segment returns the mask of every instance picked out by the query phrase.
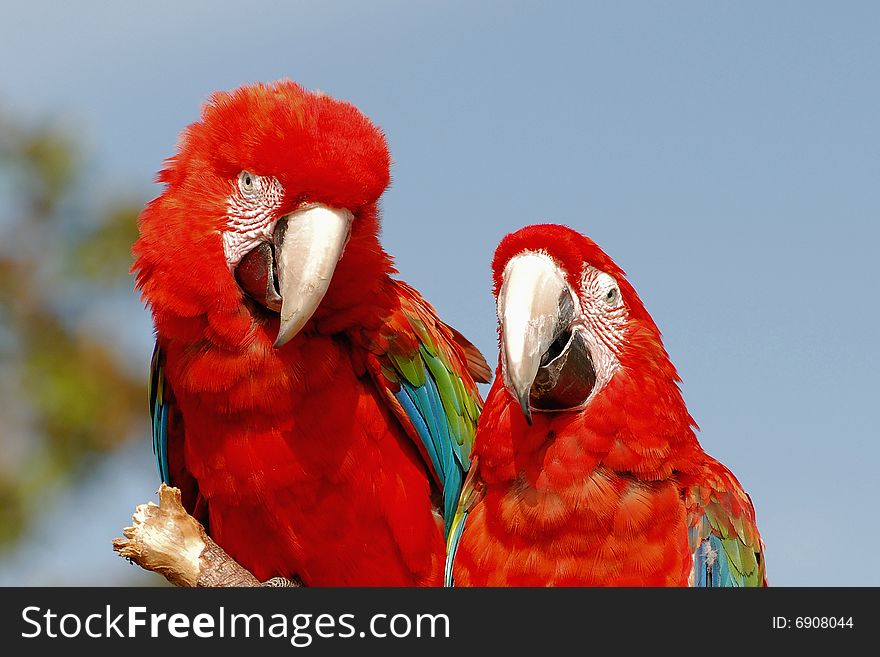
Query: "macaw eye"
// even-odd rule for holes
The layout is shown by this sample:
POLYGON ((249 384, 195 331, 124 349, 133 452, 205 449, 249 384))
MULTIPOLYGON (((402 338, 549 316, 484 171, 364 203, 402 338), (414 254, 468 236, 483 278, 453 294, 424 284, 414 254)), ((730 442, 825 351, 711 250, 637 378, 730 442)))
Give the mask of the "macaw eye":
POLYGON ((611 306, 615 305, 619 297, 619 293, 618 288, 614 287, 609 289, 605 295, 604 300, 606 304, 611 306))
POLYGON ((239 188, 244 195, 252 195, 256 190, 256 176, 247 171, 242 171, 238 177, 238 182, 239 188))

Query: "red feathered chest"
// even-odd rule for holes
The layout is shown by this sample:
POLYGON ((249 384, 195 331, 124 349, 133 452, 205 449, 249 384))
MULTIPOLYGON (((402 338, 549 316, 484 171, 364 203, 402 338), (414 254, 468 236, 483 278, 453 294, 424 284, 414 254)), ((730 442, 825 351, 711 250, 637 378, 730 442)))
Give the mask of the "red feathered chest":
POLYGON ((361 377, 353 365, 352 348, 344 337, 312 334, 302 334, 282 350, 272 350, 271 343, 257 336, 249 346, 237 351, 167 342, 163 347, 167 355, 166 374, 182 419, 182 436, 169 436, 169 441, 182 439, 184 466, 197 481, 199 492, 207 502, 210 534, 227 552, 261 579, 296 575, 310 585, 392 585, 439 584, 444 556, 442 529, 432 511, 431 493, 424 464, 368 379, 361 377))
POLYGON ((477 585, 568 586, 686 585, 691 565, 686 519, 686 510, 674 472, 676 448, 653 445, 644 446, 626 431, 626 418, 610 416, 585 418, 575 413, 533 415, 534 425, 527 425, 519 408, 500 385, 488 397, 476 440, 483 494, 469 514, 455 560, 454 580, 457 586, 477 585))

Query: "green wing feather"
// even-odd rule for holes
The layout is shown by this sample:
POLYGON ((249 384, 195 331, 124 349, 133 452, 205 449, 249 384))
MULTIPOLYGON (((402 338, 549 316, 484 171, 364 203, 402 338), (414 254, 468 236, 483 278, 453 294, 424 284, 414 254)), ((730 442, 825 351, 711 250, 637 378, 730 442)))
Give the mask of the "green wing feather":
POLYGON ((685 498, 688 514, 690 548, 693 554, 692 582, 694 587, 758 587, 767 585, 763 545, 756 525, 754 508, 749 497, 729 469, 708 456, 701 476, 685 484, 685 498))

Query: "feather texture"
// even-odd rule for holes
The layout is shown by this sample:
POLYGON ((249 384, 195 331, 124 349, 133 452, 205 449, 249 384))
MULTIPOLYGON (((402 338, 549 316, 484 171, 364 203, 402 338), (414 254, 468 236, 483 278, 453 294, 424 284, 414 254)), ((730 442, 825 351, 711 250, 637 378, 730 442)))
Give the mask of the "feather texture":
POLYGON ((689 543, 693 556, 692 585, 696 587, 754 587, 767 585, 762 543, 756 526, 754 509, 751 501, 731 472, 725 466, 708 456, 700 475, 685 481, 683 491, 688 514, 689 543))
POLYGON ((461 335, 436 319, 435 312, 413 288, 400 281, 394 281, 398 304, 394 311, 375 332, 363 331, 362 338, 369 349, 368 368, 376 384, 384 393, 392 409, 431 467, 433 475, 442 493, 442 513, 447 534, 458 502, 464 476, 469 466, 471 449, 482 402, 470 369, 476 360, 473 352, 468 356, 456 337, 461 335))

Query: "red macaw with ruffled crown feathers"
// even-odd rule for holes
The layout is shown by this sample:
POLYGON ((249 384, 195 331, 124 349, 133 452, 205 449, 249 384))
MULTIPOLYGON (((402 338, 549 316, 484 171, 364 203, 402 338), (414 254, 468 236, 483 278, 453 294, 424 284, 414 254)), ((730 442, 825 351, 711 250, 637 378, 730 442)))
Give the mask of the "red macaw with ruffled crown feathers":
POLYGON ((559 225, 536 225, 507 236, 498 247, 493 264, 501 350, 499 369, 483 410, 474 445, 473 460, 450 535, 446 582, 457 585, 766 586, 762 545, 751 500, 729 470, 702 450, 678 386, 679 378, 663 346, 659 330, 621 270, 594 242, 573 230, 559 225))
POLYGON ((389 184, 389 155, 383 134, 353 105, 283 80, 269 85, 259 84, 212 96, 199 121, 184 130, 178 152, 158 176, 166 188, 140 215, 140 236, 134 247, 137 284, 154 317, 156 336, 151 392, 154 446, 162 480, 181 488, 187 509, 206 524, 213 539, 259 579, 296 576, 308 585, 442 585, 446 531, 455 509, 481 404, 474 380, 485 381, 492 374, 479 352, 458 333, 443 323, 415 289, 393 278, 392 258, 380 246, 378 199, 389 184))

